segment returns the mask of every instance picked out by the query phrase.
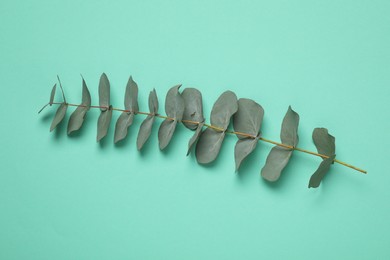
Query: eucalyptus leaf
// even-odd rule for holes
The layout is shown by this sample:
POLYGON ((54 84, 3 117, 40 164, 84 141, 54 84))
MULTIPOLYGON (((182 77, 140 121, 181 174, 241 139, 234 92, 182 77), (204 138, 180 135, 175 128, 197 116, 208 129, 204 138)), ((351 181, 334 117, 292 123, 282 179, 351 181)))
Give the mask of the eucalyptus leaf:
POLYGON ((168 117, 173 118, 177 121, 181 121, 183 116, 185 106, 184 105, 184 100, 182 96, 181 96, 179 92, 179 87, 180 89, 181 85, 176 85, 169 90, 166 96, 165 105, 165 110, 168 117))
POLYGON ((122 112, 116 123, 114 139, 114 143, 116 143, 123 139, 127 136, 128 132, 128 128, 132 125, 134 117, 134 113, 122 112))
POLYGON ((331 156, 335 154, 335 137, 329 134, 327 129, 325 128, 315 128, 313 131, 312 137, 315 145, 317 149, 318 153, 329 156, 331 156))
POLYGON ((49 102, 50 106, 53 104, 55 96, 56 90, 56 85, 58 84, 54 84, 54 85, 51 91, 50 100, 49 102))
POLYGON ((311 188, 315 188, 319 187, 322 180, 325 176, 329 170, 332 163, 335 158, 335 155, 332 155, 332 156, 323 160, 318 168, 315 173, 311 176, 308 187, 311 188))
POLYGON ((292 150, 282 147, 278 146, 274 146, 271 150, 267 158, 265 166, 262 168, 261 172, 261 176, 268 181, 273 182, 279 179, 281 173, 289 161, 290 158, 292 154, 292 150))
POLYGON ((253 152, 254 148, 255 149, 258 142, 258 141, 257 137, 256 139, 246 138, 247 139, 242 139, 238 140, 235 146, 235 159, 236 171, 238 171, 240 166, 242 162, 249 154, 253 152))
POLYGON ((177 122, 178 121, 174 120, 165 119, 160 126, 158 133, 159 145, 160 150, 162 150, 166 148, 170 141, 176 128, 177 122))
POLYGON ((212 125, 223 129, 226 130, 230 122, 231 117, 236 113, 238 109, 237 98, 235 94, 231 91, 225 91, 225 92, 220 95, 220 96, 214 104, 212 109, 211 114, 210 120, 212 125))
MULTIPOLYGON (((186 88, 181 94, 184 100, 185 107, 183 116, 183 120, 187 120, 197 122, 204 122, 203 111, 202 96, 200 91, 194 88, 186 88)), ((191 123, 187 122, 184 121, 183 123, 188 129, 195 130, 198 128, 198 124, 191 123)))
POLYGON ((159 113, 158 112, 158 109, 159 105, 157 95, 155 89, 154 89, 150 92, 148 102, 150 113, 155 114, 159 113))
POLYGON ((62 84, 58 75, 57 76, 57 77, 60 87, 61 90, 64 103, 67 103, 66 100, 64 92, 62 85, 62 84))
POLYGON ((84 121, 86 114, 90 108, 91 104, 91 96, 84 79, 82 79, 82 102, 71 115, 68 124, 68 135, 72 132, 80 129, 84 121))
POLYGON ((205 164, 206 164, 210 163, 216 159, 219 153, 223 140, 225 136, 225 132, 218 132, 212 129, 208 128, 206 130, 202 132, 196 146, 196 156, 198 163, 205 164))
POLYGON ((128 110, 136 114, 139 110, 138 101, 138 86, 136 82, 135 83, 131 76, 130 75, 126 88, 124 105, 126 110, 128 110))
POLYGON ((204 127, 204 122, 203 122, 199 124, 195 132, 194 133, 194 134, 189 141, 188 146, 187 157, 190 154, 192 146, 194 145, 199 138, 202 133, 203 125, 204 127))
POLYGON ((104 73, 103 73, 100 78, 99 87, 99 104, 101 111, 106 111, 107 109, 110 105, 110 84, 106 74, 104 73))
POLYGON ((110 106, 108 107, 110 108, 104 111, 101 111, 101 113, 98 120, 97 127, 97 142, 101 142, 99 141, 106 136, 109 128, 110 123, 112 116, 112 107, 110 106))
POLYGON ((291 106, 289 106, 288 110, 283 120, 282 124, 282 128, 280 137, 283 144, 285 144, 296 147, 298 143, 299 139, 298 134, 299 116, 296 112, 292 110, 291 106))
MULTIPOLYGON (((240 98, 238 101, 238 111, 234 114, 233 119, 233 126, 235 131, 238 132, 249 134, 253 136, 257 136, 260 130, 262 121, 263 120, 264 112, 263 108, 257 103, 250 99, 240 98)), ((237 135, 238 138, 247 138, 241 135, 237 135)))
POLYGON ((151 115, 148 115, 142 123, 140 127, 137 139, 137 149, 140 151, 150 136, 155 117, 151 115))
POLYGON ((54 117, 50 128, 50 132, 54 130, 63 119, 66 113, 66 112, 68 105, 64 102, 65 103, 61 103, 61 104, 58 108, 54 117))

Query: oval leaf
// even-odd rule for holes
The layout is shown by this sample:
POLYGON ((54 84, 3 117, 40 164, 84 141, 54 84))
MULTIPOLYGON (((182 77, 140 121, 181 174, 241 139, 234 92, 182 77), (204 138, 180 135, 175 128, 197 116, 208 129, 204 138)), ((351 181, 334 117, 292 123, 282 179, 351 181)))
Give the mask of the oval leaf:
POLYGON ((213 129, 208 128, 204 131, 203 131, 198 142, 197 141, 196 150, 196 156, 198 163, 205 164, 210 163, 216 159, 219 153, 223 140, 225 136, 225 132, 218 132, 213 130, 213 129))
POLYGON ((184 111, 184 100, 183 98, 178 91, 181 86, 182 85, 176 85, 169 90, 166 96, 165 105, 165 110, 168 117, 173 118, 177 121, 183 120, 182 119, 184 111))
POLYGON ((56 84, 55 84, 52 89, 51 92, 49 103, 51 107, 52 103, 53 105, 56 89, 56 84))
POLYGON ((114 143, 116 143, 126 137, 128 133, 128 129, 131 125, 133 122, 134 117, 134 113, 122 112, 116 123, 114 139, 114 143))
POLYGON ((315 145, 317 149, 318 153, 329 156, 331 156, 335 154, 335 137, 329 134, 327 129, 325 128, 315 128, 313 131, 312 137, 315 145))
POLYGON ((65 103, 61 103, 61 104, 58 108, 54 117, 50 128, 50 132, 54 130, 63 119, 66 113, 66 112, 68 105, 65 103))
POLYGON ((176 127, 177 123, 177 121, 175 120, 173 120, 165 119, 160 126, 158 133, 159 145, 160 150, 161 150, 165 149, 168 145, 172 137, 176 127))
POLYGON ((109 128, 110 123, 112 116, 112 112, 111 105, 108 110, 104 111, 101 111, 101 113, 98 120, 97 129, 97 142, 99 142, 102 138, 106 136, 109 128))
POLYGON ((214 104, 212 109, 211 114, 210 120, 212 125, 223 129, 226 130, 230 122, 230 118, 236 113, 238 109, 237 98, 235 94, 231 91, 225 91, 225 92, 220 95, 220 96, 214 104))
POLYGON ((319 187, 322 180, 325 176, 327 172, 328 172, 333 161, 335 159, 335 155, 332 155, 332 156, 323 160, 318 168, 315 173, 311 176, 308 187, 311 188, 315 188, 319 187))
MULTIPOLYGON (((249 134, 255 137, 257 136, 260 130, 262 121, 263 120, 264 112, 263 108, 257 103, 250 99, 240 98, 238 101, 238 111, 234 114, 233 119, 233 126, 235 131, 238 132, 249 134)), ((245 138, 247 137, 240 135, 236 135, 240 138, 245 138)))
POLYGON ((150 115, 146 117, 146 118, 142 123, 140 127, 137 139, 137 149, 140 151, 148 139, 151 133, 152 128, 155 118, 155 117, 150 115))
POLYGON ((102 110, 100 111, 106 111, 107 109, 110 105, 110 84, 106 74, 104 73, 103 73, 100 78, 99 87, 99 105, 103 108, 99 108, 102 110))
POLYGON ((255 149, 258 142, 258 141, 257 137, 256 139, 245 138, 247 139, 242 139, 238 140, 235 146, 235 159, 236 171, 238 171, 240 166, 242 162, 249 154, 253 152, 254 148, 255 149))
POLYGON ((150 92, 148 102, 150 113, 155 114, 159 113, 158 112, 158 109, 159 105, 157 95, 155 89, 154 89, 150 92))
POLYGON ((292 154, 292 150, 282 147, 278 146, 274 146, 271 150, 267 158, 265 166, 262 168, 261 172, 261 176, 268 181, 274 182, 274 181, 278 180, 281 174, 281 173, 289 161, 290 158, 292 154))
POLYGON ((282 125, 281 133, 280 137, 283 144, 285 144, 296 147, 298 143, 299 139, 298 134, 299 116, 296 112, 291 109, 291 106, 289 106, 288 110, 283 120, 282 125))
POLYGON ((194 134, 189 141, 188 146, 187 157, 190 154, 192 146, 194 145, 199 138, 202 132, 202 131, 204 124, 203 122, 199 124, 194 134))
POLYGON ((139 111, 138 102, 138 88, 137 83, 133 81, 132 77, 130 75, 126 88, 124 105, 126 110, 128 110, 134 113, 136 113, 139 111))
POLYGON ((71 114, 68 124, 68 132, 67 130, 68 135, 72 133, 74 131, 76 131, 80 129, 84 121, 87 112, 90 108, 91 104, 91 96, 84 79, 82 81, 82 104, 78 106, 76 110, 71 114))
MULTIPOLYGON (((187 120, 197 122, 203 122, 204 120, 203 113, 202 96, 199 90, 198 90, 194 88, 187 88, 182 92, 182 96, 184 100, 185 107, 183 115, 183 120, 187 120)), ((188 128, 192 130, 194 130, 198 128, 198 124, 191 123, 187 122, 183 122, 184 125, 188 128)))

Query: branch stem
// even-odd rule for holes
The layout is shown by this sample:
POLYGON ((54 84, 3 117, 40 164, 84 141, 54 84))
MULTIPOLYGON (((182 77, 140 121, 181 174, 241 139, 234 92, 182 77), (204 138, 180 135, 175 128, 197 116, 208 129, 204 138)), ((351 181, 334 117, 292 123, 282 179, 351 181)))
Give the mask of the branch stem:
MULTIPOLYGON (((209 124, 204 123, 203 126, 213 129, 219 132, 223 132, 231 134, 238 135, 254 139, 258 138, 258 140, 276 145, 287 149, 294 150, 323 158, 329 158, 329 156, 321 154, 307 150, 301 148, 288 145, 278 142, 270 140, 260 136, 259 137, 246 133, 238 132, 225 129, 209 124)), ((334 162, 350 168, 365 174, 367 173, 367 171, 352 165, 344 162, 334 158, 334 162)), ((159 118, 171 120, 176 120, 170 117, 159 114, 138 111, 136 114, 140 114, 150 116, 154 116, 159 118)), ((86 107, 86 106, 82 104, 76 104, 68 103, 64 102, 54 102, 51 104, 59 105, 63 103, 69 106, 72 106, 79 107, 77 106, 86 107)), ((180 120, 184 123, 189 123, 199 125, 204 122, 193 121, 189 120, 180 120)), ((133 111, 117 108, 111 108, 111 110, 123 112, 131 112, 133 111)), ((109 107, 97 106, 90 106, 90 108, 109 109, 109 107)))

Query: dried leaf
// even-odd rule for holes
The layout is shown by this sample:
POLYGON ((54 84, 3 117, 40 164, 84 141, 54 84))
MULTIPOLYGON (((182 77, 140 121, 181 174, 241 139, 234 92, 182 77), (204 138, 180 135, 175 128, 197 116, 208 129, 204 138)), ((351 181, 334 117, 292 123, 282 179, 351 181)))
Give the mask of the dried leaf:
POLYGON ((288 110, 283 120, 281 133, 280 137, 283 144, 286 144, 292 146, 297 146, 299 139, 298 134, 299 116, 296 112, 291 109, 291 106, 289 106, 288 110))
POLYGON ((258 141, 257 137, 256 139, 245 138, 247 139, 242 139, 238 140, 235 146, 235 157, 236 171, 238 171, 240 166, 242 162, 249 154, 253 152, 254 148, 255 149, 258 142, 258 141))
POLYGON ((169 90, 166 97, 165 105, 165 109, 167 116, 174 119, 174 120, 169 119, 165 119, 160 126, 158 134, 159 146, 161 150, 165 149, 169 143, 172 137, 176 127, 178 121, 181 121, 184 111, 184 100, 178 91, 181 85, 176 85, 169 90))
POLYGON ((122 112, 116 123, 114 139, 114 143, 116 143, 123 139, 127 136, 129 127, 133 122, 134 117, 134 113, 122 112))
POLYGON ((212 125, 223 129, 226 130, 230 122, 230 118, 236 113, 238 109, 237 98, 235 94, 231 91, 224 91, 226 92, 222 93, 213 106, 210 119, 212 125))
POLYGON ((124 105, 126 110, 128 110, 134 113, 136 113, 139 111, 138 102, 138 88, 137 83, 133 81, 132 77, 130 75, 126 88, 124 105))
POLYGON ((72 132, 80 129, 84 121, 87 112, 90 108, 91 104, 91 96, 84 79, 82 79, 82 102, 71 115, 68 124, 68 132, 67 130, 68 135, 72 132))
POLYGON ((198 163, 205 164, 210 163, 216 159, 219 153, 223 140, 225 136, 225 132, 218 132, 212 129, 208 128, 206 130, 202 132, 196 146, 196 156, 198 163))
POLYGON ((274 146, 271 150, 267 158, 265 166, 262 168, 261 173, 262 177, 267 180, 273 182, 279 179, 281 173, 287 164, 292 154, 292 150, 282 147, 278 146, 274 146))
POLYGON ((155 117, 150 115, 146 117, 146 118, 142 123, 140 127, 137 139, 137 149, 140 151, 150 136, 155 117))
POLYGON ((311 176, 308 187, 311 188, 315 188, 319 187, 322 180, 325 176, 326 174, 329 170, 332 163, 335 158, 335 155, 332 155, 332 156, 323 160, 318 168, 315 173, 311 176))
POLYGON ((335 154, 335 137, 329 134, 327 129, 325 128, 315 128, 312 135, 313 140, 318 151, 318 153, 329 156, 331 156, 335 154))
MULTIPOLYGON (((262 121, 263 120, 264 112, 263 108, 257 103, 250 99, 240 98, 238 101, 238 111, 234 114, 233 119, 233 126, 235 131, 238 132, 249 134, 253 136, 257 136, 260 130, 262 121)), ((245 138, 247 137, 240 135, 236 135, 240 138, 245 138)))
MULTIPOLYGON (((198 90, 194 88, 186 88, 181 94, 184 100, 185 107, 183 116, 183 120, 187 120, 197 122, 203 122, 204 120, 203 113, 202 96, 199 90, 198 90)), ((198 124, 191 123, 187 122, 183 122, 184 125, 188 128, 192 130, 194 130, 198 128, 198 124)))
POLYGON ((203 122, 199 124, 194 134, 189 141, 188 146, 187 157, 190 154, 192 146, 194 145, 199 138, 202 132, 202 131, 204 124, 203 122))
POLYGON ((106 74, 104 73, 103 73, 100 78, 99 87, 99 104, 101 111, 106 111, 107 109, 110 105, 110 84, 106 74))
POLYGON ((158 109, 159 105, 157 95, 155 89, 152 89, 154 90, 150 92, 148 101, 150 113, 155 114, 157 114, 158 113, 158 109))
POLYGON ((160 126, 158 133, 159 145, 160 150, 162 150, 167 147, 172 137, 176 127, 177 123, 177 121, 173 120, 165 119, 160 126))
POLYGON ((112 108, 110 105, 109 108, 110 109, 103 111, 102 110, 98 120, 97 129, 97 142, 99 142, 102 138, 106 136, 109 128, 110 123, 112 116, 112 108))
POLYGON ((66 113, 66 112, 68 105, 64 102, 65 103, 61 103, 61 104, 58 108, 54 117, 50 128, 50 132, 54 130, 63 119, 66 113))

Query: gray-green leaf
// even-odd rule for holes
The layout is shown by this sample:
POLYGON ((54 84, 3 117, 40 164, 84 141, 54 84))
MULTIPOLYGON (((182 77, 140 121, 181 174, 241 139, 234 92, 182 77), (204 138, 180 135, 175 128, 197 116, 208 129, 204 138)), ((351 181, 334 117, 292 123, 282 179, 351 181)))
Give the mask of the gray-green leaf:
POLYGON ((319 187, 322 180, 325 176, 326 174, 329 170, 332 163, 335 158, 335 155, 332 155, 332 156, 323 160, 318 168, 315 173, 311 176, 308 187, 311 188, 315 188, 319 187))
POLYGON ((128 133, 128 129, 131 125, 133 122, 134 117, 134 113, 122 112, 116 123, 114 139, 114 143, 116 143, 126 137, 128 133))
POLYGON ((313 140, 316 147, 319 153, 324 155, 331 156, 335 154, 335 137, 329 134, 327 129, 325 128, 315 128, 312 135, 313 140))
POLYGON ((236 113, 238 109, 237 98, 235 94, 231 91, 225 91, 224 94, 223 92, 214 104, 211 113, 210 121, 213 126, 216 126, 225 130, 226 130, 230 122, 231 117, 236 113))
POLYGON ((84 79, 82 79, 82 102, 71 115, 68 124, 68 129, 67 133, 69 134, 74 131, 76 131, 80 129, 84 121, 87 112, 90 108, 91 104, 91 96, 84 79))
POLYGON ((99 105, 103 108, 99 108, 102 110, 100 111, 106 111, 107 109, 110 105, 110 84, 106 74, 104 73, 103 73, 100 78, 99 87, 99 105))
MULTIPOLYGON (((187 120, 197 122, 203 122, 204 120, 203 113, 202 96, 199 90, 198 90, 194 88, 186 88, 181 94, 184 100, 185 107, 183 116, 183 120, 187 120)), ((191 123, 187 122, 183 122, 184 125, 188 128, 192 130, 194 130, 198 128, 198 124, 191 123)))
POLYGON ((102 110, 98 120, 97 129, 97 142, 99 142, 102 138, 106 136, 109 128, 110 123, 112 116, 112 108, 110 105, 109 108, 110 109, 103 111, 102 110))
MULTIPOLYGON (((233 126, 235 131, 238 132, 249 134, 253 136, 257 136, 260 130, 262 121, 263 120, 264 112, 263 108, 257 103, 250 99, 240 98, 238 101, 238 111, 234 114, 233 119, 233 126)), ((245 138, 247 137, 240 135, 236 135, 240 138, 245 138)))
POLYGON ((249 154, 253 152, 254 148, 255 149, 258 142, 258 141, 257 137, 256 139, 246 138, 247 139, 242 139, 238 140, 235 146, 235 157, 236 171, 238 171, 240 166, 242 162, 249 154))
POLYGON ((202 131, 204 124, 203 122, 199 124, 194 134, 189 141, 188 146, 187 157, 190 154, 192 146, 194 145, 199 138, 202 132, 202 131))
POLYGON ((140 151, 150 136, 155 117, 151 115, 148 115, 144 121, 142 123, 140 127, 137 139, 137 149, 140 151))
POLYGON ((152 89, 154 90, 150 92, 148 102, 150 113, 155 114, 159 113, 158 112, 158 109, 159 105, 157 95, 155 89, 152 89))
POLYGON ((279 179, 281 173, 287 164, 292 154, 292 150, 282 147, 278 146, 274 146, 271 150, 267 158, 265 166, 262 168, 261 173, 262 177, 267 180, 273 182, 279 179))
POLYGON ((51 91, 50 100, 49 102, 50 106, 53 104, 56 90, 56 85, 55 83, 51 91))
POLYGON ((68 105, 64 102, 65 103, 61 103, 61 104, 58 108, 54 117, 50 128, 50 132, 54 130, 63 119, 66 113, 66 112, 68 105))
POLYGON ((218 132, 212 129, 208 128, 204 131, 203 131, 197 143, 196 148, 196 156, 198 163, 205 164, 210 163, 216 159, 219 153, 223 140, 225 136, 225 132, 218 132))
POLYGON ((170 141, 176 128, 177 122, 178 121, 174 120, 165 119, 160 126, 158 133, 159 145, 160 150, 162 150, 166 148, 170 141))
POLYGON ((283 120, 281 133, 280 137, 283 144, 286 144, 292 146, 297 146, 299 139, 298 134, 299 116, 296 112, 291 109, 291 106, 289 106, 288 110, 283 120))
POLYGON ((137 83, 133 81, 132 77, 130 75, 126 88, 124 105, 126 110, 128 110, 136 114, 139 110, 138 103, 138 88, 137 83))

